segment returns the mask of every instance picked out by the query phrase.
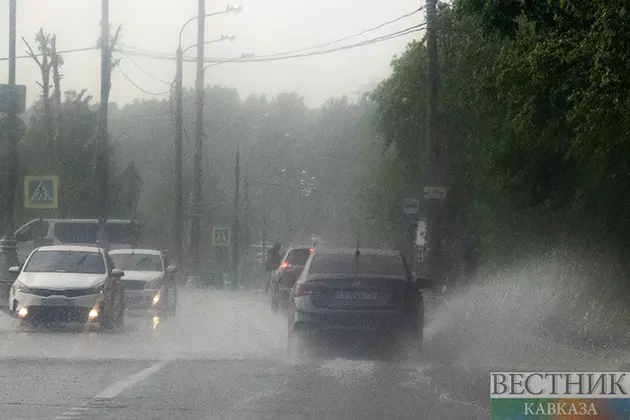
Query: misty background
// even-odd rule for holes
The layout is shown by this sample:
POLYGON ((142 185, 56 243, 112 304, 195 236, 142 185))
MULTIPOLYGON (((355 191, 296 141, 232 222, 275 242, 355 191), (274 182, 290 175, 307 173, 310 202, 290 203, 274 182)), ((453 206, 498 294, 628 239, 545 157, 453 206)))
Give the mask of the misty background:
MULTIPOLYGON (((370 28, 419 8, 420 2, 409 0, 380 1, 376 0, 360 1, 244 0, 231 3, 244 6, 242 12, 206 18, 206 40, 218 39, 222 34, 233 34, 237 38, 232 42, 220 42, 206 46, 205 57, 238 57, 244 53, 260 55, 279 53, 328 42, 370 28)), ((309 106, 319 106, 331 96, 349 95, 354 96, 369 91, 390 72, 389 63, 393 55, 402 52, 406 43, 415 37, 410 35, 372 46, 320 57, 264 63, 228 64, 215 67, 206 72, 206 83, 235 87, 243 97, 253 93, 273 95, 286 91, 299 91, 309 106)), ((175 55, 180 27, 190 18, 197 15, 196 3, 171 0, 115 0, 110 3, 110 23, 114 29, 122 25, 120 44, 175 55)), ((18 56, 27 49, 20 37, 24 36, 30 42, 40 27, 57 36, 58 50, 66 50, 96 46, 100 28, 100 6, 98 2, 78 0, 45 1, 35 0, 19 0, 17 24, 18 38, 18 56)), ((99 91, 99 51, 95 50, 65 54, 64 82, 66 89, 86 89, 94 95, 99 91)), ((122 104, 150 96, 134 88, 118 71, 113 70, 110 100, 122 104)), ((38 70, 32 60, 20 60, 18 64, 17 83, 27 85, 28 102, 32 103, 40 94, 37 84, 38 70)), ((174 79, 175 61, 132 58, 156 77, 169 82, 174 79)), ((123 59, 119 67, 144 89, 154 92, 165 92, 165 85, 153 79, 123 59)), ((412 20, 398 22, 354 40, 359 41, 403 29, 421 22, 424 18, 417 14, 412 20)), ((182 34, 183 48, 196 44, 196 26, 193 21, 182 34)), ((184 86, 194 86, 195 63, 185 63, 184 68, 184 86)), ((206 13, 224 10, 230 2, 207 1, 206 13)), ((0 22, 8 22, 8 7, 0 7, 0 22)), ((0 57, 8 57, 8 42, 0 43, 0 57)), ((0 66, 0 79, 7 79, 7 66, 0 66)), ((195 57, 195 48, 187 55, 195 57)))

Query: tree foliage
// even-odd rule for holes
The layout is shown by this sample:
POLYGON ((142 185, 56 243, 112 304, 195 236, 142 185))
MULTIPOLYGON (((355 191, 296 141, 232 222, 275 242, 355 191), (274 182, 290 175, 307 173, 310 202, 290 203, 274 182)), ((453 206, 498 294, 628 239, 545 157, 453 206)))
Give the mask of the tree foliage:
MULTIPOLYGON (((628 96, 630 85, 625 73, 629 63, 627 7, 620 1, 530 1, 460 0, 451 5, 441 4, 439 8, 440 134, 447 151, 455 196, 455 221, 467 219, 484 232, 486 248, 514 249, 517 245, 510 237, 533 242, 541 247, 565 237, 577 237, 629 242, 630 210, 622 198, 630 186, 630 144, 628 137, 628 96)), ((377 126, 387 146, 394 146, 399 155, 396 163, 410 169, 405 178, 414 181, 411 174, 422 170, 426 105, 425 82, 426 54, 423 43, 412 43, 404 54, 392 61, 393 74, 381 84, 372 97, 378 103, 377 126)))

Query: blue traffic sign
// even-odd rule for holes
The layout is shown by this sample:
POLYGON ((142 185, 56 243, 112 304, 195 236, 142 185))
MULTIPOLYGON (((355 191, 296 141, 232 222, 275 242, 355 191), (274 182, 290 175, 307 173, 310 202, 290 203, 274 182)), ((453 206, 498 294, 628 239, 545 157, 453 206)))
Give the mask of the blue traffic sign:
POLYGON ((26 208, 54 209, 58 207, 58 178, 55 176, 26 176, 24 182, 24 204, 26 208))

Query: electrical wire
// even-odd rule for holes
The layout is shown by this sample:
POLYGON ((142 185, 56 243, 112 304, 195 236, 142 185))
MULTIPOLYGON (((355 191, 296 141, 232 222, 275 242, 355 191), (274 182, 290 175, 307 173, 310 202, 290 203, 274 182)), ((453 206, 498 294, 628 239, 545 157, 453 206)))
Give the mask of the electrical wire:
POLYGON ((238 63, 253 62, 266 62, 308 57, 327 54, 340 51, 362 47, 389 40, 398 38, 410 34, 421 31, 426 26, 426 22, 406 29, 368 40, 356 43, 320 51, 315 51, 306 53, 264 58, 265 57, 240 58, 208 59, 203 61, 210 63, 221 63, 234 62, 238 63))
MULTIPOLYGON (((256 57, 256 59, 273 58, 277 57, 297 54, 302 52, 325 47, 363 35, 374 31, 412 16, 424 9, 424 6, 373 27, 361 31, 350 35, 320 44, 284 52, 261 55, 256 57)), ((139 56, 147 58, 153 58, 157 59, 161 58, 176 59, 175 55, 145 49, 121 44, 122 47, 128 48, 127 53, 132 53, 139 56)), ((195 61, 195 57, 184 57, 184 61, 195 61)), ((214 62, 229 60, 227 59, 208 59, 214 62)), ((228 59, 233 61, 233 59, 228 59)))
POLYGON ((141 87, 132 80, 122 69, 118 64, 116 67, 119 71, 124 77, 126 79, 135 87, 142 92, 151 95, 155 96, 159 96, 169 94, 171 93, 173 89, 173 84, 168 91, 160 92, 152 92, 145 89, 141 87))
POLYGON ((167 85, 171 85, 172 83, 173 82, 168 82, 153 75, 144 69, 133 60, 127 55, 123 52, 121 52, 126 60, 130 62, 137 68, 146 75, 153 79, 154 80, 163 83, 167 85))
MULTIPOLYGON (((82 52, 96 50, 100 49, 100 47, 98 46, 94 46, 92 47, 88 47, 58 51, 57 50, 57 54, 64 54, 78 52, 82 52)), ((33 58, 29 55, 23 55, 19 56, 16 56, 16 59, 18 59, 33 58)), ((0 61, 7 61, 10 59, 7 57, 1 57, 0 61)), ((41 53, 37 53, 36 56, 42 56, 43 54, 41 53)))
MULTIPOLYGON (((268 62, 322 55, 345 50, 362 47, 408 35, 420 31, 426 26, 426 22, 421 24, 417 25, 398 31, 374 38, 356 43, 320 51, 314 51, 306 53, 301 53, 289 55, 268 56, 264 56, 249 58, 236 57, 232 58, 208 58, 203 62, 216 64, 227 63, 268 62)), ((175 60, 175 57, 164 57, 124 50, 119 51, 127 54, 134 55, 146 58, 175 60)), ((184 58, 184 61, 195 62, 195 58, 184 58)))
POLYGON ((419 8, 408 13, 378 25, 361 31, 354 34, 350 35, 337 39, 321 44, 289 51, 282 53, 277 53, 261 55, 256 58, 268 58, 283 55, 289 55, 299 53, 310 50, 325 47, 344 41, 354 38, 358 37, 365 34, 382 28, 386 26, 407 18, 410 17, 423 10, 424 6, 419 8))

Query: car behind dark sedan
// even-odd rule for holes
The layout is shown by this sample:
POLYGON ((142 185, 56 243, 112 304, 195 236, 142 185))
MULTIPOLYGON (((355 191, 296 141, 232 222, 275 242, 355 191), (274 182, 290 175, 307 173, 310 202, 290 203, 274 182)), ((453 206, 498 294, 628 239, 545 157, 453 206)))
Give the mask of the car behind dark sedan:
POLYGON ((312 253, 301 275, 291 291, 288 314, 289 353, 304 352, 309 340, 304 340, 320 332, 334 332, 349 335, 357 332, 370 338, 378 338, 393 351, 402 344, 401 339, 411 337, 418 347, 422 340, 424 312, 421 287, 412 277, 404 259, 399 252, 361 249, 357 250, 342 250, 316 251, 312 253))
POLYGON ((313 249, 310 247, 294 247, 287 250, 283 259, 279 267, 273 274, 271 285, 271 308, 274 313, 281 307, 285 307, 291 290, 301 273, 313 249))

